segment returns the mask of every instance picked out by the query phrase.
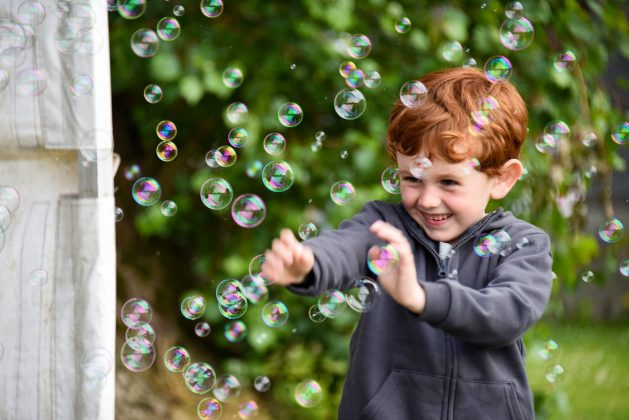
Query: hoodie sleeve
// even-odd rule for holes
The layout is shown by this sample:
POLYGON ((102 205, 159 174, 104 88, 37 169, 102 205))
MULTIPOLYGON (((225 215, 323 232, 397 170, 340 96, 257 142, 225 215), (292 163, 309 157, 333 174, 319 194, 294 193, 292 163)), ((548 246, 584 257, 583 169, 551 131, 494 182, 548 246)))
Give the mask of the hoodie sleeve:
POLYGON ((517 250, 506 257, 495 267, 486 286, 481 289, 475 289, 464 285, 455 280, 441 279, 435 282, 422 282, 426 295, 426 308, 419 318, 463 340, 476 345, 495 348, 507 345, 520 338, 528 328, 540 318, 549 299, 552 285, 552 261, 549 238, 545 233, 538 231, 534 234, 525 235, 529 240, 529 245, 517 250))
POLYGON ((369 227, 377 220, 383 219, 383 203, 375 202, 368 202, 359 213, 350 219, 343 221, 336 230, 329 230, 322 232, 320 236, 304 241, 303 244, 313 250, 315 258, 313 269, 302 284, 287 287, 292 292, 305 295, 316 296, 329 289, 346 289, 352 279, 366 272, 367 268, 367 253, 370 247, 377 243, 377 238, 369 231, 369 227))

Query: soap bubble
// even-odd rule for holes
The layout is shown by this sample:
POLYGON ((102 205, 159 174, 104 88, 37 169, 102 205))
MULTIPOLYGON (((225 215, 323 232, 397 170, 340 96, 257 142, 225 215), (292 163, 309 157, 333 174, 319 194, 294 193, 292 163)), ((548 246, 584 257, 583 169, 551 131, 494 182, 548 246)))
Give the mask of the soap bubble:
POLYGON ((618 218, 613 218, 600 224, 598 230, 599 237, 604 241, 608 243, 614 243, 620 240, 623 234, 624 230, 624 225, 618 218))
POLYGON ((176 137, 177 133, 177 128, 175 124, 171 121, 167 120, 162 120, 156 127, 156 134, 160 140, 172 140, 176 137))
POLYGON ((256 416, 258 413, 258 406, 256 402, 252 400, 245 402, 240 405, 238 411, 238 417, 241 419, 247 419, 256 416))
POLYGON ((325 140, 326 136, 325 132, 321 131, 317 131, 315 134, 315 140, 319 142, 323 142, 325 140))
POLYGON ((269 390, 271 386, 271 381, 269 377, 267 376, 257 376, 254 380, 254 389, 259 392, 265 392, 269 390))
POLYGON ((460 42, 456 41, 450 41, 445 43, 441 47, 441 54, 444 59, 449 62, 459 62, 463 59, 464 53, 463 47, 460 42))
POLYGON ((286 146, 286 141, 284 136, 279 133, 274 132, 270 133, 264 138, 263 143, 264 150, 271 155, 277 155, 283 152, 286 146))
POLYGON ((248 301, 242 291, 232 293, 225 293, 221 295, 220 300, 218 307, 220 314, 224 317, 228 319, 237 319, 242 317, 247 312, 248 308, 248 301))
POLYGON ((212 391, 215 398, 222 402, 230 401, 236 399, 240 394, 241 387, 240 382, 234 375, 222 375, 217 381, 215 386, 212 391))
POLYGON ((181 304, 181 312, 184 317, 188 319, 193 320, 197 319, 201 317, 205 311, 206 307, 206 303, 204 297, 199 295, 185 297, 181 304))
POLYGON ((207 166, 211 168, 215 168, 219 166, 217 162, 216 161, 216 149, 211 149, 206 153, 205 158, 205 162, 207 166))
POLYGON ((303 113, 302 109, 298 103, 292 102, 287 102, 280 107, 278 111, 278 118, 280 123, 286 127, 294 127, 298 125, 302 122, 303 118, 303 113))
POLYGON ((233 191, 229 182, 222 178, 211 178, 206 180, 202 186, 200 192, 201 200, 205 206, 213 210, 219 210, 225 208, 231 203, 233 196, 233 191))
POLYGON ((136 55, 142 58, 146 58, 154 56, 157 52, 159 48, 159 39, 157 34, 152 29, 142 28, 134 32, 131 38, 130 42, 132 50, 136 55))
POLYGON ((254 304, 265 298, 268 294, 268 290, 263 280, 259 278, 255 278, 248 274, 249 275, 244 276, 241 282, 244 294, 249 301, 254 304))
POLYGON ((295 389, 295 399, 298 404, 303 407, 308 408, 313 407, 320 403, 322 399, 322 390, 320 385, 314 380, 306 380, 299 383, 295 389))
POLYGON ((124 178, 129 181, 130 181, 136 178, 140 175, 140 166, 136 164, 135 164, 125 167, 124 172, 124 178))
POLYGON ((93 87, 93 83, 89 75, 85 74, 77 74, 72 77, 70 88, 71 92, 76 96, 84 96, 89 95, 92 91, 93 87))
POLYGON ((24 25, 37 26, 41 24, 44 20, 46 16, 46 12, 43 4, 37 1, 25 1, 18 7, 16 16, 18 21, 24 25))
POLYGON ((362 86, 364 82, 365 77, 365 73, 362 70, 358 69, 354 69, 350 74, 345 80, 347 86, 354 89, 362 86))
POLYGON ((264 168, 262 172, 262 180, 265 187, 274 192, 282 192, 288 190, 293 185, 294 179, 294 174, 290 165, 286 162, 282 160, 270 161, 264 168))
POLYGON ((401 101, 405 106, 409 107, 413 107, 421 105, 424 102, 428 95, 428 90, 422 82, 414 80, 416 81, 409 81, 403 84, 400 90, 399 95, 401 101))
POLYGON ((122 321, 127 327, 132 328, 139 326, 146 323, 150 322, 152 315, 152 309, 150 305, 146 300, 139 298, 131 298, 123 306, 121 310, 121 317, 122 321))
POLYGON ((238 294, 244 297, 244 291, 241 282, 235 279, 231 278, 223 279, 217 286, 215 292, 218 303, 222 305, 229 305, 232 300, 230 296, 234 294, 238 294))
POLYGON ((564 122, 559 120, 555 120, 548 123, 545 127, 543 131, 544 137, 548 135, 552 136, 552 140, 547 138, 546 141, 550 143, 555 147, 552 148, 558 148, 561 144, 563 142, 569 141, 570 135, 570 129, 568 125, 564 122))
POLYGON ((205 321, 201 321, 196 324, 194 329, 197 336, 202 338, 206 337, 210 334, 211 330, 211 327, 209 323, 205 321))
POLYGON ((244 147, 247 143, 249 135, 248 131, 244 128, 232 128, 228 134, 228 141, 233 147, 240 148, 244 147))
POLYGON ((177 205, 174 201, 170 200, 165 200, 161 205, 161 210, 160 208, 162 215, 163 215, 167 217, 171 217, 175 215, 177 211, 177 205))
POLYGON ((626 145, 629 141, 629 122, 625 122, 615 126, 611 134, 612 140, 616 143, 620 145, 626 145))
POLYGON ((136 350, 132 348, 125 342, 121 348, 120 356, 122 364, 129 370, 133 372, 141 372, 146 370, 152 366, 155 360, 156 356, 154 347, 152 345, 141 350, 136 350))
POLYGON ((334 318, 341 314, 345 309, 346 305, 345 294, 339 290, 335 289, 331 289, 324 292, 319 296, 318 303, 318 307, 320 311, 325 317, 330 318, 334 318))
POLYGON ((511 77, 512 71, 512 64, 506 57, 502 56, 494 56, 487 60, 484 67, 484 72, 485 76, 490 82, 494 83, 502 81, 507 80, 511 77))
POLYGON ((348 45, 347 52, 350 56, 356 59, 362 59, 368 56, 371 51, 372 46, 370 40, 367 36, 358 34, 352 36, 350 40, 348 45))
MULTIPOLYGON (((31 285, 37 287, 41 287, 45 285, 47 283, 48 279, 48 275, 46 271, 41 269, 37 269, 32 271, 29 273, 29 281, 31 285)), ((7 207, 1 206, 5 208, 7 207)))
POLYGON ((42 70, 35 68, 26 68, 19 72, 16 78, 16 89, 19 94, 25 96, 39 96, 47 89, 47 76, 42 70))
POLYGON ((592 271, 588 270, 584 271, 581 276, 582 281, 586 282, 587 283, 591 282, 594 278, 594 275, 592 271))
POLYGON ((223 72, 222 77, 223 84, 230 89, 234 89, 238 87, 242 84, 244 77, 243 72, 239 68, 233 67, 229 67, 223 72))
POLYGON ((139 205, 146 206, 150 206, 158 202, 161 196, 161 186, 154 178, 148 177, 143 177, 136 180, 132 188, 132 197, 139 205))
MULTIPOLYGON (((103 379, 110 373, 112 366, 112 358, 109 352, 104 347, 96 347, 85 351, 81 357, 80 366, 82 374, 89 379, 103 379)), ((0 359, 2 359, 1 348, 0 350, 0 359)))
POLYGON ((185 14, 185 10, 184 6, 180 5, 175 5, 173 8, 173 14, 176 16, 180 17, 184 15, 185 14))
POLYGON ((164 357, 164 362, 165 366, 169 371, 174 372, 182 372, 189 366, 191 362, 191 358, 189 352, 183 347, 179 346, 175 346, 170 348, 165 352, 164 357))
POLYGON ((334 106, 336 113, 342 118, 348 120, 353 120, 359 118, 364 112, 366 108, 366 100, 362 92, 356 89, 343 89, 335 95, 334 106))
POLYGON ((177 157, 178 151, 176 144, 174 142, 165 140, 160 142, 156 147, 156 154, 159 159, 165 162, 170 162, 177 157))
POLYGON ((344 151, 341 151, 340 155, 341 159, 347 159, 348 155, 349 157, 349 152, 346 150, 342 150, 344 151))
POLYGON ((227 145, 223 145, 216 149, 214 156, 214 160, 215 160, 218 166, 224 167, 228 167, 233 166, 237 159, 237 154, 235 150, 231 146, 227 145))
POLYGON ((242 341, 246 336, 247 332, 247 328, 245 323, 240 320, 236 320, 238 321, 233 321, 226 324, 224 333, 225 337, 228 341, 232 343, 236 343, 242 341))
POLYGON ((368 252, 368 267, 374 274, 379 275, 393 270, 399 263, 399 254, 395 248, 389 244, 381 246, 372 246, 368 252))
POLYGON ((145 87, 144 92, 144 97, 147 102, 152 104, 160 102, 163 97, 163 92, 160 86, 156 84, 150 84, 145 87))
POLYGON ((14 187, 8 186, 0 186, 0 204, 4 205, 10 212, 14 212, 19 206, 20 198, 18 191, 14 187))
POLYGON ((425 175, 425 171, 426 171, 432 168, 432 163, 428 157, 422 156, 418 156, 420 157, 414 158, 411 162, 409 170, 412 176, 418 179, 422 179, 425 175))
POLYGON ((477 60, 472 57, 468 57, 470 58, 465 59, 462 67, 465 68, 477 68, 477 60))
POLYGON ((287 322, 289 315, 288 309, 284 303, 280 301, 271 301, 264 305, 261 313, 263 322, 268 326, 275 328, 283 326, 287 322))
POLYGON ((231 214, 233 219, 239 226, 247 228, 253 228, 259 225, 264 221, 266 214, 266 206, 263 200, 258 196, 254 194, 243 194, 235 199, 232 205, 232 209, 231 214))
POLYGON ((560 382, 563 378, 565 371, 560 365, 556 364, 551 366, 547 368, 545 374, 545 378, 549 383, 554 384, 560 382))
POLYGON ((123 18, 131 20, 132 19, 137 19, 145 13, 147 5, 145 0, 118 0, 117 3, 118 12, 123 18))
POLYGON ((309 222, 310 223, 305 223, 300 225, 298 229, 298 236, 303 240, 305 240, 313 238, 317 236, 318 230, 317 226, 313 223, 309 222))
POLYGON ((527 19, 523 17, 508 19, 504 21, 500 29, 500 40, 503 46, 504 46, 510 50, 518 51, 527 48, 532 42, 534 38, 534 29, 532 23, 527 19))
POLYGON ((261 161, 257 160, 255 160, 255 161, 247 163, 246 168, 246 175, 251 178, 255 178, 259 176, 263 168, 263 165, 261 161))
POLYGON ((234 102, 227 107, 225 115, 227 119, 231 124, 236 125, 241 125, 247 120, 248 116, 248 108, 245 103, 239 102, 234 102))
POLYGON ((120 207, 116 207, 114 210, 114 222, 118 222, 122 220, 124 216, 124 212, 120 207))
POLYGON ((497 241, 492 234, 481 235, 481 236, 477 238, 474 244, 474 250, 477 255, 481 257, 485 257, 489 256, 498 252, 498 246, 497 241))
POLYGON ((629 258, 627 258, 623 260, 619 267, 619 272, 625 277, 629 277, 629 258))
POLYGON ((351 61, 347 61, 340 64, 339 68, 339 72, 342 77, 345 78, 349 77, 350 73, 357 68, 355 64, 351 61))
POLYGON ((554 340, 550 339, 546 341, 542 347, 538 349, 538 354, 542 359, 547 360, 556 355, 558 351, 559 347, 557 343, 554 340))
POLYGON ((374 309, 381 299, 381 293, 380 288, 374 280, 365 276, 361 276, 353 280, 351 287, 346 291, 346 298, 348 306, 355 311, 361 313, 368 312, 374 309))
POLYGON ((172 17, 164 17, 158 22, 157 27, 157 33, 160 38, 165 41, 172 41, 178 38, 181 32, 181 27, 177 19, 172 17))
POLYGON ((223 0, 201 0, 200 8, 203 15, 209 18, 215 18, 221 15, 223 11, 223 0))
POLYGON ((395 31, 401 34, 404 34, 410 31, 412 25, 410 19, 407 17, 403 17, 399 19, 398 19, 396 23, 395 24, 395 31))
POLYGON ((517 241, 516 246, 517 249, 523 249, 523 248, 528 246, 530 243, 528 239, 529 238, 524 237, 517 241))
POLYGON ((510 3, 505 7, 505 14, 509 19, 513 19, 521 17, 523 13, 524 9, 523 5, 519 1, 515 1, 510 3))
POLYGON ((331 186, 330 193, 331 198, 334 203, 340 206, 348 205, 355 199, 356 195, 356 191, 353 185, 348 181, 338 181, 331 186))
POLYGON ((367 88, 375 88, 379 86, 381 82, 381 76, 379 72, 377 71, 371 71, 365 74, 365 76, 364 83, 367 88))
POLYGON ((570 50, 564 50, 555 56, 554 60, 553 65, 556 70, 560 72, 571 71, 576 67, 576 57, 575 53, 570 50))
POLYGON ((214 369, 209 364, 202 362, 198 362, 188 366, 184 373, 184 378, 186 385, 191 392, 198 394, 203 394, 209 392, 214 387, 216 380, 216 375, 214 369))
POLYGON ((152 326, 148 323, 144 323, 133 328, 127 328, 125 335, 126 343, 133 349, 137 351, 142 351, 153 345, 155 341, 156 335, 154 330, 152 326))
POLYGON ((262 281, 265 285, 269 285, 271 282, 266 279, 262 276, 262 266, 265 260, 264 253, 259 255, 255 256, 252 260, 249 265, 249 273, 252 278, 256 281, 262 281))
POLYGON ((310 320, 316 323, 320 323, 326 320, 327 318, 320 310, 318 304, 315 304, 310 307, 308 312, 310 320))
POLYGON ((205 398, 198 403, 197 410, 198 417, 202 420, 216 420, 220 418, 222 414, 222 407, 219 401, 213 398, 205 398))
POLYGON ((582 140, 582 144, 586 147, 590 148, 594 146, 598 140, 596 134, 593 132, 588 132, 583 136, 582 140))

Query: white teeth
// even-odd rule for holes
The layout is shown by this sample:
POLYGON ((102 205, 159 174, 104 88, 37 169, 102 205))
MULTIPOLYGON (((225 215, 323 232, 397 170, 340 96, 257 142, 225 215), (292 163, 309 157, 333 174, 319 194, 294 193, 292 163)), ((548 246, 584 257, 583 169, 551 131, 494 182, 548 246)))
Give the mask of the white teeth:
POLYGON ((431 216, 430 219, 434 221, 441 221, 446 219, 450 216, 444 215, 440 216, 431 216))

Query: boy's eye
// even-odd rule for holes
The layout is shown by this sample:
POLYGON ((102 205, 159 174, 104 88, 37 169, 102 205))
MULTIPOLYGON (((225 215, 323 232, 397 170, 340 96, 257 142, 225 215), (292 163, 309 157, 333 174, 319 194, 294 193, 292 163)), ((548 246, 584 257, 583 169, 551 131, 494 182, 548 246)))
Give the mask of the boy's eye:
POLYGON ((416 178, 411 176, 407 176, 402 179, 407 182, 414 183, 421 182, 421 179, 416 178))
POLYGON ((451 179, 443 179, 442 181, 441 179, 441 184, 445 186, 455 186, 460 184, 456 181, 451 179))

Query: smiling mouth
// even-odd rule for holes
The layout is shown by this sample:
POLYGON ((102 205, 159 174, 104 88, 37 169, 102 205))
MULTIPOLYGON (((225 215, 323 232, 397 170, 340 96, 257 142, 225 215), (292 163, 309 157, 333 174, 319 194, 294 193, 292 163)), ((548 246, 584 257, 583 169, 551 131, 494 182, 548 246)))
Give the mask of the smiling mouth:
POLYGON ((448 219, 452 217, 452 214, 431 214, 421 213, 423 217, 426 222, 432 225, 437 225, 445 223, 448 219))

